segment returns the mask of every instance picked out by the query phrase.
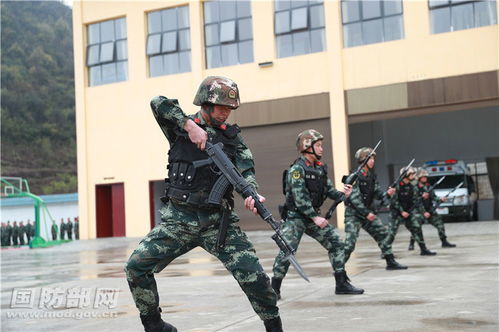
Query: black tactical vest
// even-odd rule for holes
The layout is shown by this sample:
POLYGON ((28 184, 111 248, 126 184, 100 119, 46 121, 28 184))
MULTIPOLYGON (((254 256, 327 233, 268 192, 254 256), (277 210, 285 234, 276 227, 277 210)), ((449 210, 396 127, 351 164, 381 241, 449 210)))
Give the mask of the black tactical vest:
POLYGON ((413 195, 413 188, 411 184, 405 184, 403 185, 399 185, 398 194, 398 198, 401 205, 404 211, 408 212, 409 211, 413 208, 414 204, 413 195))
POLYGON ((358 183, 364 205, 365 206, 369 208, 371 205, 373 201, 374 197, 374 193, 376 180, 376 176, 373 172, 369 172, 367 176, 365 176, 361 174, 358 178, 358 183))
MULTIPOLYGON (((308 166, 304 160, 300 158, 296 160, 294 164, 292 165, 297 164, 304 168, 305 176, 305 184, 310 194, 312 202, 312 206, 317 210, 321 207, 326 198, 327 182, 327 165, 323 165, 316 167, 308 166)), ((297 211, 295 202, 289 188, 286 197, 286 206, 292 211, 297 211)))
MULTIPOLYGON (((204 151, 199 150, 195 144, 191 142, 186 132, 179 132, 176 140, 171 147, 168 153, 168 170, 167 187, 165 195, 170 199, 181 201, 193 206, 205 208, 208 207, 206 201, 213 186, 220 175, 214 172, 214 165, 203 166, 196 169, 193 164, 194 161, 205 160, 209 157, 204 151)), ((237 125, 227 125, 226 130, 213 127, 216 132, 216 136, 210 136, 209 139, 212 144, 216 144, 220 142, 224 144, 223 150, 232 162, 235 162, 236 152, 239 141, 237 135, 240 131, 237 125)), ((232 190, 228 190, 224 198, 228 199, 232 206, 233 202, 232 190)))
MULTIPOLYGON (((423 206, 425 211, 431 211, 432 207, 431 195, 426 199, 422 198, 423 206)), ((427 192, 430 194, 427 190, 429 189, 429 187, 425 185, 426 186, 420 187, 418 185, 418 190, 420 194, 427 192)))

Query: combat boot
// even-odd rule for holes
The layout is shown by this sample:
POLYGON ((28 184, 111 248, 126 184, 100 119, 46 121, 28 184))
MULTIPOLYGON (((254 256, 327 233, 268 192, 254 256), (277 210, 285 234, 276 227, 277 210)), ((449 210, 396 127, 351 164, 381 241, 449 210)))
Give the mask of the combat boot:
POLYGON ((446 237, 442 239, 442 247, 445 248, 449 248, 456 247, 456 245, 449 242, 448 242, 446 237))
POLYGON ((410 251, 414 250, 414 246, 415 240, 412 238, 411 237, 408 249, 410 251))
POLYGON ((159 309, 155 312, 148 315, 140 315, 140 318, 144 327, 144 332, 177 332, 176 328, 170 324, 165 322, 161 318, 161 308, 157 308, 159 309))
POLYGON ((280 290, 282 282, 283 279, 279 279, 272 277, 271 281, 271 285, 273 289, 277 296, 277 299, 280 300, 281 298, 280 290))
POLYGON ((264 320, 264 324, 266 331, 267 332, 283 332, 282 325, 282 323, 280 318, 279 316, 277 317, 272 319, 264 320))
POLYGON ((361 294, 365 293, 363 289, 357 288, 351 284, 350 285, 350 280, 347 275, 345 270, 340 272, 335 272, 334 275, 336 281, 336 285, 335 294, 341 295, 350 294, 361 294))
POLYGON ((438 254, 435 252, 431 252, 433 251, 428 250, 425 244, 420 245, 420 251, 421 249, 420 255, 425 256, 432 256, 438 254))
POLYGON ((409 267, 400 264, 395 260, 393 254, 388 254, 390 255, 385 255, 385 257, 387 264, 386 269, 389 270, 399 270, 406 269, 409 267))

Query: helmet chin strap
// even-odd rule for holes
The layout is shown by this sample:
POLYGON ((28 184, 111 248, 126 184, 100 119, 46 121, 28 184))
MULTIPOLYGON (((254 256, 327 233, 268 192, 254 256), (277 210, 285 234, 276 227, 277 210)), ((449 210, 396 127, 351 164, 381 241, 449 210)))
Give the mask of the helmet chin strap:
POLYGON ((301 153, 307 154, 311 154, 315 156, 317 160, 321 160, 322 156, 318 155, 315 150, 314 145, 317 141, 313 142, 311 146, 312 150, 312 152, 306 151, 306 150, 301 153))
POLYGON ((218 119, 213 118, 211 114, 213 113, 214 109, 214 105, 212 104, 208 104, 206 108, 207 109, 203 108, 203 110, 208 116, 211 124, 217 126, 219 126, 223 124, 224 123, 217 120, 218 119))

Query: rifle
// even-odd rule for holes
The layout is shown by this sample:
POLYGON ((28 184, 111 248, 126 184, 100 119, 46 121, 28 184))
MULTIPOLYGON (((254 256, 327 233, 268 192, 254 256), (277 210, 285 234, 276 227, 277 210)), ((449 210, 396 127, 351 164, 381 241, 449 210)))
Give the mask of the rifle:
MULTIPOLYGON (((407 173, 408 169, 411 167, 415 160, 415 158, 413 158, 409 164, 403 168, 403 171, 399 176, 388 188, 395 188, 396 185, 404 178, 407 173)), ((387 195, 386 190, 383 194, 379 207, 381 207, 386 204, 385 202, 387 198, 387 195)))
POLYGON ((439 184, 444 180, 446 176, 442 176, 441 178, 428 189, 428 193, 432 193, 430 192, 435 189, 435 187, 439 184))
MULTIPOLYGON (((342 183, 350 185, 353 185, 358 178, 361 171, 366 165, 369 160, 372 156, 380 144, 382 140, 379 140, 375 147, 374 148, 359 166, 358 166, 356 170, 347 176, 343 176, 342 181, 342 183)), ((334 212, 337 206, 342 202, 346 200, 345 196, 341 197, 343 198, 336 199, 328 210, 325 216, 325 219, 329 220, 334 212)))
POLYGON ((445 198, 450 197, 448 196, 456 190, 463 186, 464 182, 463 180, 461 183, 460 183, 450 191, 442 198, 441 199, 441 200, 437 205, 436 203, 435 209, 437 209, 443 202, 443 200, 442 199, 445 198))
POLYGON ((231 184, 234 188, 243 198, 252 197, 255 202, 255 207, 260 217, 270 225, 275 232, 272 238, 280 249, 285 253, 285 257, 295 268, 302 278, 309 282, 308 278, 304 271, 295 258, 295 250, 287 243, 280 230, 280 223, 274 218, 270 212, 259 200, 259 196, 253 186, 247 182, 236 167, 222 150, 223 143, 213 144, 206 141, 206 151, 210 159, 199 162, 203 165, 214 164, 218 169, 222 175, 217 180, 209 196, 208 201, 217 199, 223 196, 231 184))

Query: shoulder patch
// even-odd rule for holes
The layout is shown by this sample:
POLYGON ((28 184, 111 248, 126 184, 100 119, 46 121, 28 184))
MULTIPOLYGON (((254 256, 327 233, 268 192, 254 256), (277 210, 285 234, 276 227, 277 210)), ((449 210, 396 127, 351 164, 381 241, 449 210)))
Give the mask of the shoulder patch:
POLYGON ((300 172, 298 170, 294 170, 296 171, 293 171, 292 176, 293 180, 294 178, 295 180, 300 178, 301 176, 300 172))

